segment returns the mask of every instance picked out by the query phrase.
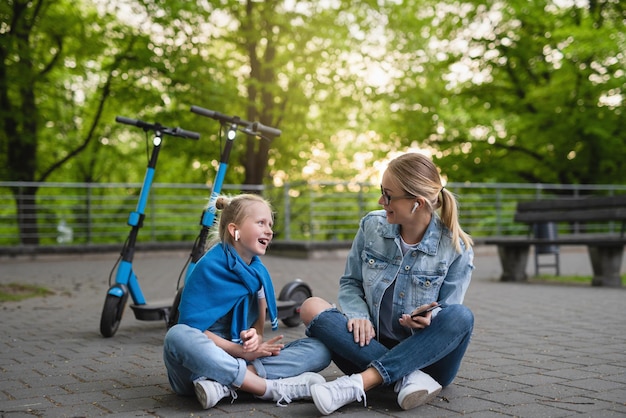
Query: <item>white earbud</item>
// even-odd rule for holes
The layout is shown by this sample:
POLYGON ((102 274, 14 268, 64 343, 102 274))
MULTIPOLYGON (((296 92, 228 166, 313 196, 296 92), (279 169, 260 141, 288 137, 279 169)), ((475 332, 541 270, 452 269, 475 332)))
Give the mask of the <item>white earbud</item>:
POLYGON ((238 230, 235 230, 234 236, 234 240, 237 241, 239 241, 240 237, 240 234, 238 230))
POLYGON ((419 206, 420 205, 419 202, 415 202, 413 207, 411 211, 411 213, 414 213, 419 206))

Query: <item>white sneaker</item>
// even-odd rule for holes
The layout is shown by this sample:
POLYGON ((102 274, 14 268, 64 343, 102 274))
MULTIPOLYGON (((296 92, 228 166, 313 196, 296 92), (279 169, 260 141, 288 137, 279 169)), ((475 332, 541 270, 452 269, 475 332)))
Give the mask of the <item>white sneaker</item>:
POLYGON ((419 370, 416 370, 397 382, 395 386, 395 391, 398 392, 397 402, 403 410, 408 410, 427 403, 434 399, 443 387, 429 375, 419 370))
POLYGON ((196 396, 203 409, 209 409, 216 405, 220 400, 229 395, 232 396, 233 400, 237 398, 236 392, 228 387, 215 381, 202 378, 194 380, 194 384, 196 396))
POLYGON ((307 399, 311 399, 311 393, 310 389, 312 385, 326 382, 325 381, 324 377, 319 374, 311 372, 306 372, 297 376, 286 378, 271 380, 272 383, 271 392, 272 399, 277 402, 277 406, 285 406, 295 400, 307 399))
POLYGON ((315 385, 311 387, 311 394, 316 407, 324 415, 328 415, 345 405, 352 402, 363 400, 366 407, 366 396, 363 387, 363 382, 360 375, 356 374, 349 376, 342 376, 331 382, 315 385))

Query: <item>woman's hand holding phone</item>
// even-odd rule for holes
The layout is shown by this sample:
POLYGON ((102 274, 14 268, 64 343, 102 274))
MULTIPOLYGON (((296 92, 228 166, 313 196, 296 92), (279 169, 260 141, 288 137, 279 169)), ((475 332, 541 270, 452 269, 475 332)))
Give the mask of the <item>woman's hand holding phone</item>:
POLYGON ((436 308, 440 306, 437 302, 434 302, 429 305, 424 305, 420 307, 411 313, 411 317, 412 319, 416 319, 418 317, 425 317, 428 312, 430 312, 436 308))
POLYGON ((403 314, 399 320, 401 325, 409 328, 418 329, 423 329, 429 326, 431 322, 431 311, 440 306, 437 302, 433 302, 427 305, 423 305, 419 307, 409 314, 403 314))

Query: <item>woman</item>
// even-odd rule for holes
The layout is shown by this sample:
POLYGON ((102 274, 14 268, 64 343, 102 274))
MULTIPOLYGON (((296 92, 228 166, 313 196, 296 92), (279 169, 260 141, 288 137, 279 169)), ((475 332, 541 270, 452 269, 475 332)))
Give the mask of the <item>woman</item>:
POLYGON ((415 153, 408 153, 391 161, 382 178, 380 203, 384 210, 371 212, 362 219, 347 260, 345 271, 341 278, 338 299, 341 311, 319 298, 310 298, 302 304, 301 313, 308 335, 322 340, 333 353, 333 360, 346 375, 331 382, 313 385, 310 393, 319 412, 328 415, 345 404, 365 398, 365 392, 377 386, 394 384, 400 407, 406 410, 428 402, 454 379, 469 342, 473 326, 473 313, 461 304, 471 279, 473 260, 472 240, 459 226, 456 198, 443 187, 437 168, 428 157, 415 153), (420 315, 410 315, 420 309, 434 308, 420 315))
POLYGON ((310 385, 326 381, 318 372, 330 364, 330 353, 321 342, 313 338, 306 338, 283 344, 282 335, 263 341, 263 332, 267 309, 274 330, 278 327, 277 310, 272 282, 259 256, 264 254, 273 236, 273 217, 270 205, 260 195, 244 194, 230 199, 222 196, 216 200, 216 209, 222 210, 218 226, 219 240, 199 261, 185 284, 179 307, 179 322, 166 333, 164 344, 164 359, 171 387, 179 395, 195 395, 204 409, 211 408, 224 397, 231 396, 236 399, 236 389, 249 392, 264 400, 273 400, 280 406, 298 399, 310 399, 310 385))

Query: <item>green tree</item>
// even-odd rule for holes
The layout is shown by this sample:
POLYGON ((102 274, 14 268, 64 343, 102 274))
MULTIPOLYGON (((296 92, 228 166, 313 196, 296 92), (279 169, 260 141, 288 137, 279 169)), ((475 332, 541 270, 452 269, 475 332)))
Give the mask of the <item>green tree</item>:
MULTIPOLYGON (((284 129, 281 137, 272 141, 249 137, 237 144, 239 163, 228 173, 228 181, 259 185, 277 173, 297 173, 316 148, 332 148, 332 133, 349 120, 354 126, 363 120, 358 111, 366 96, 359 90, 358 76, 346 69, 352 65, 355 37, 350 33, 374 23, 366 14, 355 21, 348 2, 325 8, 314 2, 300 2, 289 7, 285 2, 230 1, 205 3, 203 7, 187 2, 66 2, 13 0, 2 5, 2 54, 0 82, 3 103, 1 147, 7 151, 2 179, 28 181, 139 181, 144 167, 137 164, 142 134, 135 129, 113 123, 115 114, 164 124, 176 120, 186 128, 208 133, 209 139, 193 145, 167 140, 168 170, 159 176, 160 181, 205 181, 216 167, 220 141, 214 121, 202 120, 188 111, 191 103, 229 114, 242 114, 248 119, 284 129)), ((37 244, 36 186, 28 185, 29 189, 15 188, 22 243, 37 244)))
POLYGON ((393 18, 394 49, 401 52, 397 66, 404 65, 406 72, 397 81, 397 105, 401 109, 398 121, 419 120, 417 126, 402 130, 402 136, 421 140, 421 144, 434 148, 442 166, 456 180, 517 182, 570 183, 621 183, 625 180, 624 167, 626 135, 624 114, 623 87, 626 83, 626 47, 623 25, 626 14, 623 2, 612 1, 566 2, 513 0, 515 1, 443 2, 432 3, 414 14, 401 13, 406 9, 417 10, 415 2, 404 2, 401 8, 389 11, 393 18), (416 18, 425 31, 413 34, 408 30, 416 18))
MULTIPOLYGON (((557 182, 570 183, 623 182, 624 140, 623 94, 625 58, 624 5, 613 0, 581 2, 473 1, 338 2, 225 0, 200 3, 181 1, 9 0, 0 5, 0 180, 36 181, 140 181, 145 167, 141 131, 114 123, 117 115, 198 131, 203 136, 199 142, 165 138, 166 170, 159 170, 158 181, 204 182, 214 177, 221 145, 218 122, 189 113, 192 104, 282 129, 280 138, 238 137, 226 182, 256 185, 312 178, 370 180, 378 168, 374 163, 389 153, 412 147, 430 148, 451 180, 557 182)), ((14 189, 24 243, 37 243, 35 190, 14 189)))
MULTIPOLYGON (((82 143, 76 144, 70 152, 59 157, 58 151, 53 157, 59 160, 45 167, 39 162, 50 163, 50 155, 40 153, 39 144, 45 139, 54 140, 59 138, 48 134, 49 128, 61 122, 54 117, 61 109, 54 105, 59 93, 50 88, 44 93, 37 90, 42 86, 55 83, 55 68, 71 66, 68 61, 76 62, 74 53, 78 52, 72 43, 87 35, 79 23, 80 17, 89 20, 92 16, 88 13, 81 15, 76 8, 60 3, 42 1, 9 1, 1 6, 2 25, 0 33, 0 119, 1 132, 0 143, 3 149, 2 178, 27 182, 45 180, 56 166, 83 150, 92 137, 83 138, 82 143), (63 33, 64 29, 71 31, 79 29, 78 34, 69 40, 63 33), (47 114, 51 109, 53 114, 47 114)), ((37 243, 36 205, 35 196, 37 187, 27 185, 13 189, 17 206, 19 227, 24 243, 37 243)))
POLYGON ((132 142, 122 135, 118 141, 108 141, 107 136, 118 137, 119 128, 110 128, 116 112, 142 108, 142 114, 154 114, 165 105, 159 89, 168 79, 160 76, 169 70, 167 60, 155 59, 161 51, 160 46, 152 41, 152 37, 143 33, 141 25, 156 25, 155 16, 166 15, 171 18, 174 13, 153 13, 149 4, 134 11, 132 24, 120 22, 117 10, 98 9, 94 3, 41 0, 37 1, 16 0, 1 4, 2 25, 0 29, 0 145, 3 149, 1 179, 27 182, 25 186, 13 188, 16 201, 20 234, 24 244, 38 244, 36 189, 30 182, 47 180, 54 177, 66 180, 95 181, 105 173, 114 171, 125 172, 118 159, 112 158, 102 144, 132 142))
MULTIPOLYGON (((250 0, 222 2, 221 10, 233 23, 233 29, 223 33, 220 40, 227 43, 233 67, 240 69, 238 83, 242 91, 239 102, 243 104, 245 118, 282 129, 281 137, 269 140, 247 137, 244 149, 239 147, 237 167, 241 167, 243 184, 259 185, 278 179, 301 179, 304 166, 320 151, 331 153, 336 150, 337 132, 344 129, 367 129, 369 115, 367 111, 368 91, 356 67, 363 64, 361 57, 364 34, 378 26, 373 9, 355 6, 352 2, 338 2, 327 4, 314 1, 282 2, 277 0, 260 2, 250 0)), ((336 176, 342 176, 346 167, 339 163, 333 168, 344 169, 336 176)), ((242 109, 240 105, 229 109, 242 109)), ((331 176, 322 171, 321 176, 331 176)), ((351 170, 350 177, 357 171, 351 170)))

